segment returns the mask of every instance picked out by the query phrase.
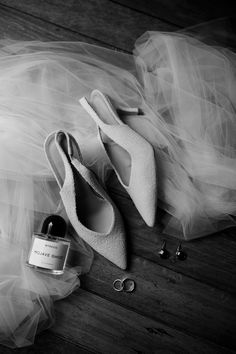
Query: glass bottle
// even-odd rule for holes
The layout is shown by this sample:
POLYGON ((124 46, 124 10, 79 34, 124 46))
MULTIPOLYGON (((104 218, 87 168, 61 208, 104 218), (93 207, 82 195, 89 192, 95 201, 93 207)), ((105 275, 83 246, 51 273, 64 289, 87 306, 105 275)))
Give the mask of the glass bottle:
POLYGON ((27 261, 27 265, 33 268, 38 271, 51 274, 58 275, 63 274, 65 268, 70 246, 70 240, 64 238, 66 231, 67 227, 66 223, 64 219, 58 215, 49 215, 44 221, 42 228, 41 233, 34 233, 32 237, 32 241, 27 261))

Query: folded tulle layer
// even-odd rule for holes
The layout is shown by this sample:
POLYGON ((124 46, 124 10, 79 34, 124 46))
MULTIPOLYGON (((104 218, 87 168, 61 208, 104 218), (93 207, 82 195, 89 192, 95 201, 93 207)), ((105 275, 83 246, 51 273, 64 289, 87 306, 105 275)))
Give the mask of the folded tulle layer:
POLYGON ((68 264, 63 275, 56 276, 36 271, 26 265, 27 250, 15 244, 1 240, 0 257, 0 343, 11 348, 27 346, 33 344, 36 333, 51 327, 54 322, 54 313, 53 302, 66 297, 80 285, 79 275, 84 271, 88 271, 91 263, 92 254, 82 246, 74 243, 70 252, 77 256, 77 266, 68 264))
POLYGON ((236 201, 235 184, 236 170, 236 150, 235 135, 236 131, 235 110, 236 99, 235 64, 235 54, 225 49, 220 50, 209 46, 191 37, 187 37, 181 34, 164 34, 149 33, 140 38, 137 42, 135 50, 139 72, 144 88, 149 114, 147 114, 153 128, 148 130, 146 136, 148 140, 152 140, 156 150, 160 173, 160 198, 167 212, 172 215, 166 226, 166 232, 187 239, 199 237, 217 231, 221 228, 234 225, 235 221, 232 217, 235 213, 236 201))
MULTIPOLYGON (((121 119, 150 142, 155 150, 158 179, 158 204, 167 212, 164 232, 188 240, 215 232, 221 229, 235 225, 236 199, 236 140, 235 107, 236 103, 235 54, 227 49, 211 47, 192 37, 177 33, 148 32, 136 41, 134 56, 83 43, 0 41, 0 136, 1 140, 0 159, 0 342, 11 347, 19 347, 32 343, 36 332, 51 325, 53 321, 53 301, 66 296, 79 285, 76 267, 69 266, 64 275, 59 277, 40 274, 25 266, 27 252, 33 231, 39 231, 41 220, 51 213, 65 214, 57 187, 45 158, 43 143, 49 133, 56 130, 64 130, 74 135, 81 149, 85 163, 95 171, 102 180, 106 179, 110 169, 96 136, 97 132, 95 124, 78 103, 80 97, 88 95, 95 87, 109 96, 117 107, 139 107, 143 115, 123 115, 121 119)), ((79 272, 88 270, 93 257, 81 242, 77 247, 79 272)))

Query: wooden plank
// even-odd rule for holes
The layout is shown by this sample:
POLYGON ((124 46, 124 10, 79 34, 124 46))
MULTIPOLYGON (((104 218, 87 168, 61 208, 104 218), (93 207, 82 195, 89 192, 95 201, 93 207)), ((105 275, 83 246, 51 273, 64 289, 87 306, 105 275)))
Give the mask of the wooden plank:
POLYGON ((83 41, 88 43, 100 45, 104 44, 97 40, 89 38, 80 34, 67 29, 42 20, 38 18, 33 18, 32 22, 32 16, 22 13, 17 10, 0 5, 0 27, 1 39, 28 40, 43 40, 41 41, 51 40, 55 41, 56 40, 60 41, 64 40, 69 41, 83 41))
POLYGON ((0 345, 0 353, 3 354, 41 354, 39 353, 46 354, 62 354, 66 353, 75 354, 91 354, 95 351, 88 350, 80 346, 76 342, 76 344, 61 338, 56 334, 48 330, 37 336, 34 345, 28 347, 13 349, 8 348, 4 346, 0 345))
POLYGON ((151 261, 197 280, 231 293, 236 294, 236 246, 235 231, 227 230, 205 237, 187 242, 181 242, 188 255, 187 261, 176 261, 174 255, 179 242, 177 238, 162 233, 162 216, 163 212, 159 209, 157 218, 159 217, 157 224, 154 228, 147 227, 135 208, 131 200, 122 188, 114 176, 109 181, 109 193, 119 208, 125 221, 127 232, 127 236, 131 252, 141 257, 144 257, 151 261), (158 251, 162 245, 164 239, 167 243, 167 247, 172 256, 166 260, 161 259, 158 255, 158 251))
POLYGON ((223 347, 218 346, 208 341, 205 341, 200 338, 192 337, 185 333, 183 333, 164 324, 161 320, 157 321, 148 318, 109 301, 94 294, 89 293, 81 289, 66 300, 60 301, 56 307, 57 319, 53 332, 72 342, 78 342, 87 348, 95 349, 96 353, 110 353, 114 354, 135 353, 179 353, 183 354, 188 353, 194 354, 195 353, 230 353, 231 351, 223 347))
POLYGON ((158 319, 172 327, 194 336, 202 337, 223 346, 227 346, 236 349, 236 344, 235 333, 236 327, 235 323, 236 315, 236 300, 234 296, 187 277, 181 274, 138 257, 133 256, 129 270, 126 273, 120 270, 101 256, 96 255, 90 272, 82 280, 82 287, 90 290, 111 301, 121 304, 127 308, 158 321, 158 319), (129 294, 122 292, 115 292, 112 287, 113 281, 118 278, 122 278, 127 275, 136 281, 136 292, 129 294))
MULTIPOLYGON (((14 8, 50 23, 56 24, 64 28, 88 37, 96 39, 111 46, 115 46, 119 49, 129 51, 133 49, 135 40, 141 35, 148 30, 154 30, 167 31, 175 30, 176 26, 170 25, 153 17, 135 12, 121 5, 108 1, 110 0, 73 1, 54 0, 49 2, 47 1, 30 0, 20 2, 16 0, 1 0, 0 4, 6 5, 14 8)), ((35 20, 32 17, 32 22, 35 20)))
POLYGON ((222 18, 224 16, 231 16, 233 12, 233 8, 228 1, 224 2, 217 2, 214 0, 205 1, 203 0, 173 0, 169 1, 163 0, 136 0, 135 2, 132 0, 116 0, 112 2, 118 3, 129 8, 140 12, 146 14, 150 15, 173 24, 177 25, 181 27, 189 26, 214 19, 222 18))

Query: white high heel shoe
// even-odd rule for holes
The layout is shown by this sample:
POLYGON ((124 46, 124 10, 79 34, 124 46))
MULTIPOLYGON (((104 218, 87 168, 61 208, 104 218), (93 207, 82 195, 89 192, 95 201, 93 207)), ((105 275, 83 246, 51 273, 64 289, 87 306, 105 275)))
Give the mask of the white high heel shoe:
POLYGON ((125 234, 121 216, 117 208, 98 181, 94 173, 83 164, 81 155, 78 144, 73 137, 69 133, 62 131, 58 131, 50 134, 47 138, 44 146, 47 159, 60 188, 60 195, 69 219, 77 234, 95 250, 120 268, 125 269, 127 265, 126 254, 125 234))
POLYGON ((83 107, 90 115, 97 124, 98 128, 98 135, 102 145, 120 182, 129 194, 140 214, 148 226, 154 227, 157 203, 157 189, 156 166, 155 162, 154 151, 150 143, 121 121, 115 109, 107 96, 98 90, 94 90, 91 94, 89 101, 83 96, 79 101, 83 107))

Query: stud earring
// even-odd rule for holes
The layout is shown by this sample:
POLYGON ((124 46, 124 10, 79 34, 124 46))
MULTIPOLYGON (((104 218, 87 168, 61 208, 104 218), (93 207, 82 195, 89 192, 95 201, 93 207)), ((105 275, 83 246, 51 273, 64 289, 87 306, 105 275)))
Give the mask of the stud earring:
POLYGON ((175 254, 177 259, 182 261, 186 259, 187 257, 187 253, 184 251, 183 251, 181 243, 179 243, 178 248, 177 246, 176 252, 175 254))
POLYGON ((170 254, 166 248, 166 241, 164 241, 162 247, 158 253, 160 257, 160 258, 164 259, 168 259, 170 256, 170 254))

